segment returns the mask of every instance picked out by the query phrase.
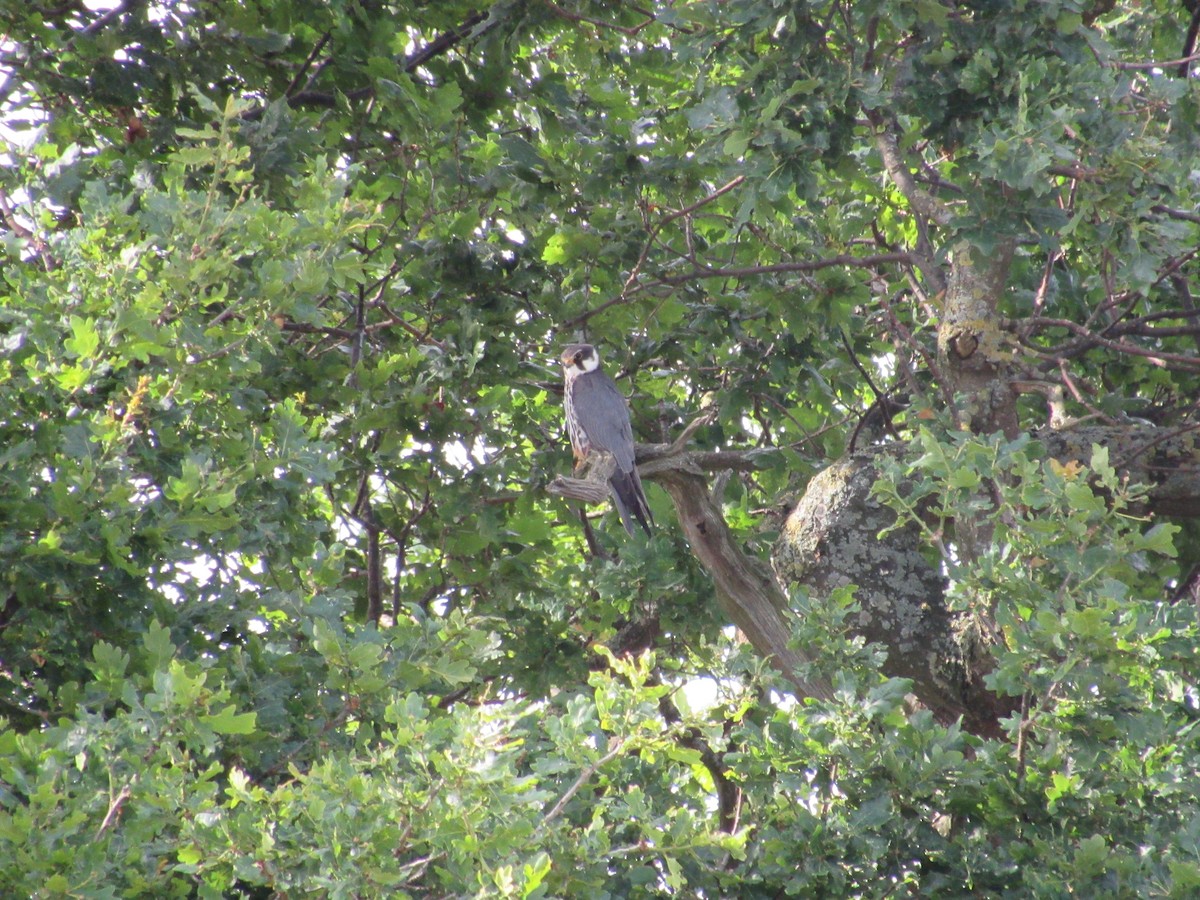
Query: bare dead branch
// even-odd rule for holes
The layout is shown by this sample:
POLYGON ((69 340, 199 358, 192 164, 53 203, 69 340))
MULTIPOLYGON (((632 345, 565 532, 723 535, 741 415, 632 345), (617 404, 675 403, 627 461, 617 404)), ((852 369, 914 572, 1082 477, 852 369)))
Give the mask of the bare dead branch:
MULTIPOLYGON (((714 581, 720 606, 761 655, 772 663, 795 687, 799 695, 829 699, 833 689, 823 680, 805 677, 800 670, 810 659, 788 646, 790 630, 782 614, 789 602, 768 566, 744 553, 728 528, 718 501, 711 495, 704 472, 716 469, 754 469, 756 456, 776 451, 771 449, 751 451, 685 451, 680 440, 670 444, 636 446, 640 475, 661 485, 673 500, 683 533, 698 561, 714 581)), ((589 503, 603 503, 610 491, 608 479, 615 464, 610 455, 592 453, 584 479, 559 476, 546 489, 552 494, 589 503)), ((687 426, 693 432, 706 420, 702 415, 687 426)))
POLYGON ((716 409, 713 408, 697 417, 690 422, 670 446, 669 452, 676 454, 682 452, 691 438, 699 428, 712 422, 716 417, 716 409))
POLYGON ((802 696, 830 699, 833 689, 822 679, 804 677, 801 669, 811 658, 789 646, 790 629, 781 613, 789 604, 773 573, 760 561, 746 555, 734 539, 703 477, 678 468, 664 466, 652 474, 644 470, 645 477, 652 479, 666 490, 675 505, 682 531, 697 559, 713 579, 722 609, 756 649, 791 682, 802 696))
POLYGON ((547 491, 553 495, 579 501, 591 505, 595 505, 605 502, 608 498, 610 491, 608 485, 594 480, 573 478, 559 475, 547 486, 547 491))

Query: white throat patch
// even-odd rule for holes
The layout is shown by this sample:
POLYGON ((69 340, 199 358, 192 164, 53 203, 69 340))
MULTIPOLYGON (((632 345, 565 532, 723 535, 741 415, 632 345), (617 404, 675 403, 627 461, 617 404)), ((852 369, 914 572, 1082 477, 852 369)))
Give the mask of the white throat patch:
POLYGON ((585 373, 589 373, 598 369, 600 364, 599 358, 597 353, 593 351, 592 355, 581 359, 578 364, 580 369, 585 373))

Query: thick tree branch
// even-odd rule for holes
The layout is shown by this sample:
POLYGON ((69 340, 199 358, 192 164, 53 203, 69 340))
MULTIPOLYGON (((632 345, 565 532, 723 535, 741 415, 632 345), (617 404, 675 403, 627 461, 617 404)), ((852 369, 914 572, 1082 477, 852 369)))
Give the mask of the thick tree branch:
MULTIPOLYGON (((754 455, 742 453, 697 453, 678 450, 674 445, 638 445, 639 472, 644 479, 655 481, 667 491, 675 506, 682 530, 699 562, 713 579, 721 608, 757 650, 794 684, 799 695, 829 699, 833 689, 822 680, 806 678, 802 673, 803 664, 812 660, 787 646, 791 631, 781 613, 787 606, 787 599, 768 566, 742 552, 725 522, 719 505, 710 494, 704 468, 753 467, 754 455)), ((607 479, 612 470, 612 459, 605 454, 595 454, 584 479, 557 477, 547 488, 552 494, 591 503, 604 502, 610 490, 607 479)))
POLYGON ((896 515, 870 494, 877 474, 872 462, 875 453, 863 453, 837 463, 812 478, 802 499, 790 516, 773 551, 773 566, 785 585, 804 585, 816 599, 853 583, 860 610, 850 624, 855 634, 889 649, 884 674, 911 679, 913 693, 943 721, 952 721, 961 715, 970 731, 991 736, 998 735, 997 719, 1009 711, 1007 703, 995 697, 982 685, 987 666, 977 665, 980 631, 967 616, 951 616, 944 606, 945 579, 923 556, 921 535, 913 524, 893 530, 881 541, 880 532, 895 525, 896 515))
POLYGON ((682 530, 697 559, 713 579, 721 608, 757 650, 793 683, 801 695, 826 699, 832 697, 832 688, 822 680, 806 678, 800 674, 803 664, 810 660, 788 646, 790 630, 781 612, 787 607, 787 599, 771 571, 758 560, 748 556, 738 547, 702 474, 660 464, 655 473, 643 472, 645 478, 653 480, 665 489, 674 503, 682 530))

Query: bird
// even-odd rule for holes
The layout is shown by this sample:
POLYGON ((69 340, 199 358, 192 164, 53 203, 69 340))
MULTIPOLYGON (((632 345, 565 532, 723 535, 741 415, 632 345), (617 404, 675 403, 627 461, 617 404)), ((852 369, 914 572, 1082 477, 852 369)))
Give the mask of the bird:
POLYGON ((653 520, 635 463, 634 444, 629 411, 625 399, 613 381, 600 367, 599 353, 592 344, 578 343, 565 346, 560 356, 565 378, 564 409, 567 429, 578 470, 593 450, 604 451, 613 456, 615 467, 609 481, 614 502, 627 534, 634 536, 634 519, 650 537, 653 520))

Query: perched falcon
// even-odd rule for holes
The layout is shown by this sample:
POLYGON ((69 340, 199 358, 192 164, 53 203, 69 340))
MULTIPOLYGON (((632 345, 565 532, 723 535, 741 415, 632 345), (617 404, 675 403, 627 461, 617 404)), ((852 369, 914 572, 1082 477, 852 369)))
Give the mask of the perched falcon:
POLYGON ((635 463, 633 437, 626 400, 609 376, 600 369, 600 360, 595 348, 588 344, 573 344, 564 348, 561 357, 565 375, 564 409, 568 432, 578 468, 593 449, 607 452, 613 456, 616 466, 610 481, 613 498, 625 529, 630 535, 634 534, 632 516, 650 536, 652 518, 635 463))

